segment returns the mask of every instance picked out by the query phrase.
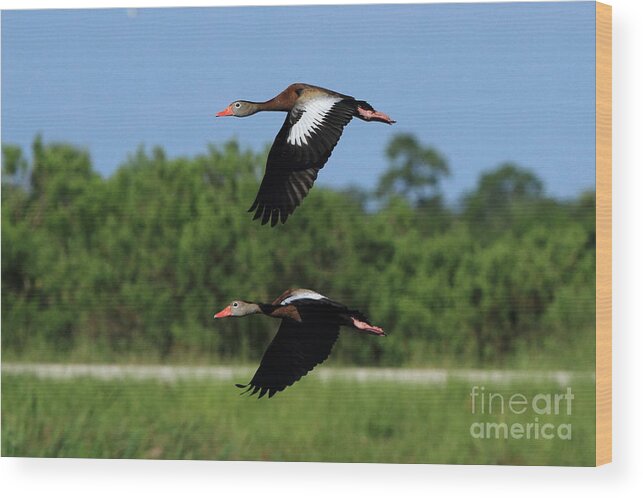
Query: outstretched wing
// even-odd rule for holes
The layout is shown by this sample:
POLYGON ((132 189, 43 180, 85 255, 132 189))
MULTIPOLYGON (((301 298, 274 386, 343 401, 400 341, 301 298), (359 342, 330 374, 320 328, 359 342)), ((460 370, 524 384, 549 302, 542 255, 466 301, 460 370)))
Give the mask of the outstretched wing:
POLYGON ((236 386, 247 389, 252 395, 258 392, 260 398, 268 393, 269 397, 291 385, 318 365, 327 359, 339 334, 339 325, 323 323, 303 324, 284 318, 276 335, 264 354, 258 369, 249 384, 236 386))
POLYGON ((292 288, 283 292, 279 297, 274 300, 272 304, 277 305, 285 305, 295 303, 299 300, 306 299, 321 300, 330 301, 327 297, 315 291, 308 289, 296 288, 292 288))
POLYGON ((302 201, 312 187, 319 171, 326 163, 346 126, 355 114, 357 104, 354 99, 342 96, 326 96, 313 98, 297 104, 289 113, 270 150, 267 161, 266 170, 256 198, 249 211, 255 213, 253 219, 261 219, 261 223, 266 224, 269 220, 273 227, 280 219, 283 224, 288 217, 302 201))

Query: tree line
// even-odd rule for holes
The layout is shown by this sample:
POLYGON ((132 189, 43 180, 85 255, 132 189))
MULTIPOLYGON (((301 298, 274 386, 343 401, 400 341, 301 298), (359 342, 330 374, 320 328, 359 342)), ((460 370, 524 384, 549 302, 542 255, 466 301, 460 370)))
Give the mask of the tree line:
POLYGON ((563 354, 572 368, 581 357, 590 361, 594 335, 595 257, 595 196, 593 191, 565 201, 547 196, 541 180, 530 171, 510 162, 482 174, 475 189, 465 194, 456 206, 446 205, 439 186, 449 172, 448 162, 436 148, 425 146, 413 135, 395 135, 384 151, 389 165, 374 191, 315 187, 288 223, 271 229, 252 222, 246 210, 256 193, 265 163, 266 151, 256 152, 231 141, 192 157, 167 158, 162 148, 135 151, 111 176, 103 177, 93 169, 89 151, 64 143, 45 143, 37 136, 29 158, 15 145, 2 145, 2 346, 5 357, 114 361, 135 356, 150 360, 196 359, 219 362, 256 360, 274 333, 277 322, 263 317, 214 324, 212 313, 234 298, 268 302, 289 287, 309 287, 360 310, 390 334, 382 341, 347 333, 337 342, 334 362, 368 365, 497 364, 510 359, 563 354))

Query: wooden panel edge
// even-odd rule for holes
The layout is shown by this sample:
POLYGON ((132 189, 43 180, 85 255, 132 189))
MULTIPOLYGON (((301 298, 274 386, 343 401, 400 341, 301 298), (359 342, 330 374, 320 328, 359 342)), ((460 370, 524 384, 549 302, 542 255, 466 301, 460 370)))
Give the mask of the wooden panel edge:
POLYGON ((612 201, 612 20, 612 6, 596 2, 596 9, 596 456, 596 466, 612 462, 612 228, 611 223, 612 201))

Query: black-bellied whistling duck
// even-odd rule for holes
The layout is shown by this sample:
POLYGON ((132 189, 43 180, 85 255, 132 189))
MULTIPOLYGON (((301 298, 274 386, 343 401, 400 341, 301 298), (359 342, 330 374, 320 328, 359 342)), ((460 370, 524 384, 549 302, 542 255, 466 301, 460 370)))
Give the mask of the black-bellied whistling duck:
POLYGON ((247 385, 235 384, 241 388, 247 388, 245 392, 252 390, 251 395, 259 392, 259 399, 267 393, 269 397, 291 385, 327 358, 338 336, 340 326, 344 325, 373 335, 384 336, 385 334, 381 328, 371 325, 363 314, 331 300, 315 291, 304 289, 292 289, 285 292, 270 304, 255 303, 236 300, 221 311, 215 314, 213 318, 240 317, 253 314, 261 314, 282 319, 278 332, 264 354, 259 367, 252 379, 247 385))
POLYGON ((277 135, 268 155, 266 170, 256 198, 248 212, 255 212, 253 219, 261 218, 261 223, 266 224, 269 220, 273 227, 280 219, 283 224, 302 201, 312 186, 320 169, 325 165, 346 126, 353 117, 368 121, 378 121, 390 124, 396 123, 389 116, 376 110, 368 103, 324 88, 299 83, 291 85, 275 97, 265 102, 259 103, 240 100, 234 102, 215 116, 227 116, 246 117, 261 111, 282 111, 288 113, 281 129, 277 135))

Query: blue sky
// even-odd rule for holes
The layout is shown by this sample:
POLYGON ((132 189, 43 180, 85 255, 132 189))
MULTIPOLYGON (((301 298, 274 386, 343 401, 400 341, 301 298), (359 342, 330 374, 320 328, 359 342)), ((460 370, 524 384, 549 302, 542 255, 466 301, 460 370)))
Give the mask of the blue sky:
POLYGON ((453 4, 211 8, 6 11, 2 13, 2 141, 28 148, 37 132, 47 141, 64 140, 89 148, 96 169, 108 176, 138 146, 162 145, 171 156, 204 152, 208 143, 220 143, 232 138, 258 150, 272 141, 284 119, 280 113, 264 113, 246 119, 214 118, 214 114, 234 99, 267 100, 294 81, 312 83, 364 99, 399 122, 393 126, 352 121, 319 178, 319 185, 373 187, 386 165, 382 150, 395 132, 410 132, 445 155, 453 172, 442 188, 450 201, 473 188, 481 172, 509 160, 531 169, 544 180, 548 193, 565 198, 594 187, 594 2, 550 3, 453 4))

